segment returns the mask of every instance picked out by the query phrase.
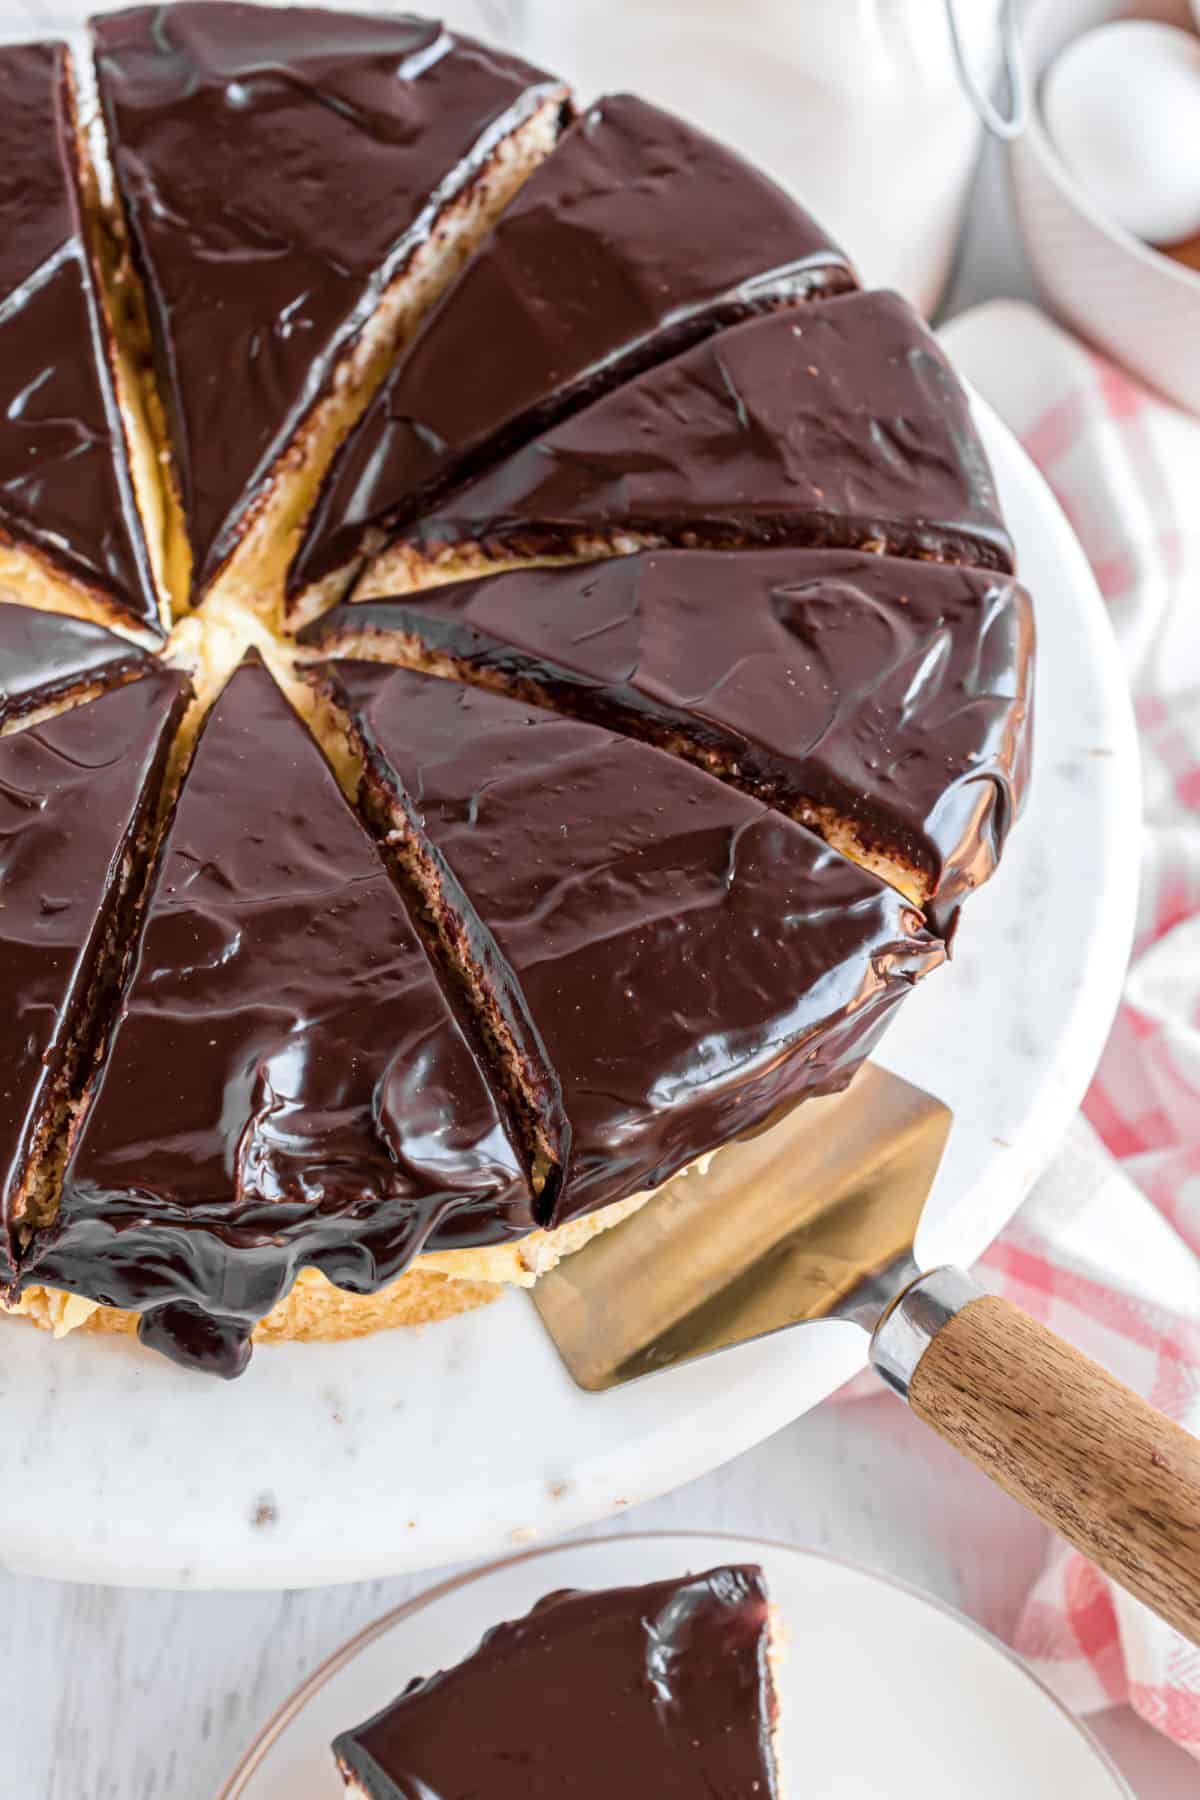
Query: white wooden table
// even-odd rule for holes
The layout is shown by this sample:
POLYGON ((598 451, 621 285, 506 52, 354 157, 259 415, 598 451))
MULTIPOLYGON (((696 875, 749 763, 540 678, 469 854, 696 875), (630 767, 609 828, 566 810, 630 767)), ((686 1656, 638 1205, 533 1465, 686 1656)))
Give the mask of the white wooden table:
MULTIPOLYGON (((436 1579, 426 1575, 352 1587, 274 1594, 170 1594, 91 1588, 0 1575, 0 1800, 209 1800, 256 1730, 311 1669, 365 1623, 436 1579)), ((827 1548, 908 1579, 1004 1634, 1039 1560, 1041 1529, 971 1471, 960 1471, 950 1452, 890 1398, 825 1406, 726 1468, 625 1518, 624 1529, 730 1529, 827 1548)), ((985 168, 952 301, 953 310, 993 293, 1026 292, 995 168, 985 168)), ((1142 1800, 1193 1800, 1200 1784, 1196 1765, 1123 1710, 1103 1715, 1096 1727, 1142 1800)))

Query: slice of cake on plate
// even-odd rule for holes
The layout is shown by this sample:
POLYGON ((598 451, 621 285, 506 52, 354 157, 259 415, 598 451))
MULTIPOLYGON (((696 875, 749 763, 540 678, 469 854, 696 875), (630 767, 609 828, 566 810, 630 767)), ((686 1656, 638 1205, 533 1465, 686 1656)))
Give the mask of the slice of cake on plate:
POLYGON ((386 600, 341 604, 304 629, 302 641, 329 654, 379 658, 489 686, 658 744, 783 809, 923 906, 951 909, 993 872, 1022 801, 1027 775, 1032 699, 1033 624, 1028 596, 1010 576, 854 551, 758 550, 731 557, 716 551, 665 550, 564 567, 529 568, 386 600))
POLYGON ((163 623, 150 550, 134 501, 134 483, 109 360, 112 337, 91 264, 69 59, 65 44, 50 42, 0 47, 0 416, 0 596, 121 627, 149 643, 161 638, 163 623))
POLYGON ((170 461, 171 564, 178 603, 203 596, 216 582, 256 607, 277 595, 303 519, 337 443, 362 408, 405 334, 528 173, 555 143, 566 98, 564 85, 517 60, 412 15, 187 1, 102 15, 92 22, 98 88, 121 210, 111 225, 123 253, 111 259, 121 315, 150 392, 142 423, 166 439, 156 450, 170 461))
POLYGON ((475 1651, 450 1669, 413 1681, 389 1706, 334 1741, 333 1752, 348 1792, 362 1800, 539 1800, 555 1794, 578 1800, 609 1800, 627 1778, 655 1800, 775 1800, 781 1790, 775 1750, 778 1706, 773 1675, 772 1621, 762 1569, 744 1564, 639 1586, 594 1591, 568 1590, 548 1595, 522 1618, 492 1627, 475 1651))
POLYGON ((850 547, 1012 570, 1013 549, 1001 517, 990 468, 970 417, 967 397, 932 335, 904 300, 889 292, 865 292, 775 311, 728 329, 620 387, 536 438, 422 517, 368 564, 354 596, 368 598, 479 573, 515 560, 573 558, 664 545, 734 548, 768 544, 850 547))
POLYGON ((630 94, 601 99, 571 126, 552 155, 528 180, 406 348, 330 470, 288 583, 291 615, 300 618, 341 595, 366 552, 380 548, 389 532, 456 484, 589 399, 747 314, 791 301, 852 289, 856 279, 843 254, 802 208, 738 155, 684 121, 630 94))

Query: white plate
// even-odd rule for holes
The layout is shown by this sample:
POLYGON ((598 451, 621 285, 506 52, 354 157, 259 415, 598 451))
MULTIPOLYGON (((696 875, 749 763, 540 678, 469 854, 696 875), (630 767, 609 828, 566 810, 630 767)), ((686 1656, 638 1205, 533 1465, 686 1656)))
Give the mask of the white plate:
POLYGON ((1088 1734, 1006 1648, 970 1621, 906 1586, 820 1554, 749 1538, 665 1533, 600 1540, 518 1558, 446 1584, 396 1610, 361 1634, 315 1673, 268 1726, 217 1800, 336 1800, 345 1793, 329 1752, 330 1739, 386 1705, 411 1678, 460 1661, 493 1623, 522 1614, 542 1596, 557 1589, 641 1583, 740 1560, 760 1563, 788 1631, 789 1645, 779 1674, 783 1796, 821 1800, 942 1800, 1133 1800, 1128 1788, 1088 1734))
MULTIPOLYGON (((864 1363, 864 1337, 851 1325, 828 1323, 732 1352, 604 1396, 584 1396, 565 1376, 526 1296, 513 1292, 485 1311, 418 1332, 398 1331, 347 1344, 260 1346, 245 1377, 230 1386, 186 1373, 126 1340, 78 1336, 55 1345, 20 1321, 3 1322, 0 1536, 7 1568, 96 1582, 175 1586, 295 1586, 373 1577, 495 1553, 605 1516, 685 1482, 756 1443, 829 1394, 864 1363)), ((917 1247, 924 1261, 973 1261, 1010 1215, 1057 1144, 1088 1083, 1116 1004, 1132 932, 1138 820, 1137 751, 1129 702, 1102 603, 1080 549, 1040 477, 995 416, 977 408, 1025 575, 1036 596, 1040 637, 1035 770, 1028 806, 997 877, 968 907, 952 964, 921 986, 889 1034, 880 1060, 948 1101, 957 1121, 917 1247)))

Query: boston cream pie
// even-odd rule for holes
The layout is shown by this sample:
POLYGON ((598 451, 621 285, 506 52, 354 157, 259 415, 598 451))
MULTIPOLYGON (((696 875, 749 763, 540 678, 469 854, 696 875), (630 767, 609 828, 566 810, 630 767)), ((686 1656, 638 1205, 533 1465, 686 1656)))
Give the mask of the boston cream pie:
POLYGON ((634 1587, 594 1591, 568 1590, 548 1595, 523 1618, 493 1627, 472 1654, 450 1669, 411 1682, 390 1706, 335 1740, 333 1750, 348 1792, 362 1800, 544 1800, 606 1800, 632 1780, 636 1792, 664 1800, 776 1800, 780 1790, 774 1742, 779 1710, 771 1668, 777 1652, 762 1570, 743 1564, 634 1587))
MULTIPOLYGON (((116 579, 26 593, 0 611, 0 759, 12 758, 4 899, 18 1025, 8 1063, 6 1304, 55 1329, 131 1330, 178 1360, 230 1375, 245 1365, 250 1338, 335 1337, 448 1315, 537 1274, 790 1103, 846 1083, 915 979, 938 966, 963 898, 995 868, 1028 776, 1032 625, 967 400, 932 338, 896 296, 856 292, 846 259, 793 203, 699 133, 628 97, 603 101, 574 126, 562 83, 418 19, 214 3, 109 14, 95 26, 101 119, 76 135, 61 52, 37 52, 78 157, 80 222, 64 256, 90 309, 69 367, 107 400, 108 436, 80 402, 76 451, 127 505, 104 516, 144 538, 151 578, 132 613, 116 579), (160 666, 83 619, 151 632, 164 585, 180 610, 160 666), (280 625, 285 572, 324 469, 349 432, 293 578, 291 625, 280 625), (340 571, 392 534, 338 609, 295 630, 340 571), (730 226, 714 234, 705 196, 722 194, 730 226)), ((46 542, 33 483, 20 543, 65 569, 71 544, 48 485, 46 542)), ((50 367, 36 344, 10 410, 10 457, 50 367)))

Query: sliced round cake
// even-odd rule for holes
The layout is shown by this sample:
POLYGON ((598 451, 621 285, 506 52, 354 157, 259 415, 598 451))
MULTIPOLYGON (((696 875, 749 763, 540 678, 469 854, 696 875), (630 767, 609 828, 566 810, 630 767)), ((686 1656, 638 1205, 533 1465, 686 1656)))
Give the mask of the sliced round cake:
POLYGON ((68 53, 56 44, 0 50, 15 174, 0 181, 7 401, 0 488, 0 955, 12 1004, 0 1071, 3 1305, 53 1330, 127 1331, 186 1366, 237 1375, 256 1339, 339 1337, 446 1316, 522 1284, 799 1101, 846 1086, 913 985, 940 965, 968 898, 997 868, 1028 782, 1035 628, 966 396, 928 329, 897 295, 860 291, 849 261, 802 208, 723 145, 631 95, 606 97, 579 113, 560 80, 428 20, 188 0, 103 16, 93 27, 98 118, 77 121, 68 53), (50 293, 59 325, 48 359, 38 297, 50 293))

